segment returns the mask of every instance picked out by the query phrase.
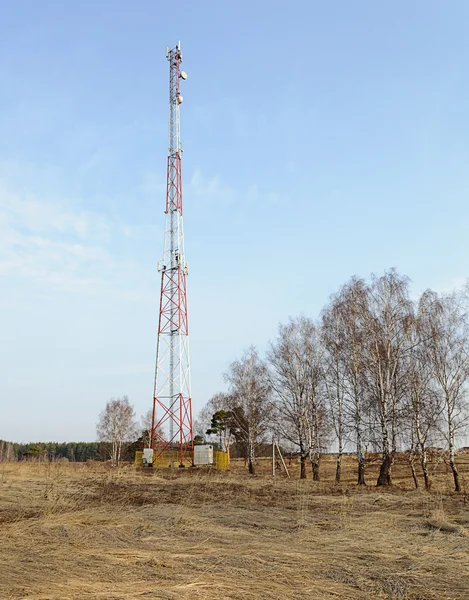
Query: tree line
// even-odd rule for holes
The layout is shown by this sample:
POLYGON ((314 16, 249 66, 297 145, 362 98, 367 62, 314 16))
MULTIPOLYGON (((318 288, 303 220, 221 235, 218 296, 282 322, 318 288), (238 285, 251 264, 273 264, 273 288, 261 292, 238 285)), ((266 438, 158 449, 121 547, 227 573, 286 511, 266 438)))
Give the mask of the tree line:
POLYGON ((437 293, 428 289, 418 298, 411 297, 408 278, 393 270, 367 280, 354 276, 332 296, 317 319, 299 316, 279 325, 277 336, 270 344, 263 359, 253 346, 229 366, 225 375, 228 391, 214 394, 198 417, 196 434, 215 436, 244 444, 250 473, 255 473, 255 447, 273 433, 284 445, 295 449, 300 458, 300 477, 305 479, 307 463, 311 465, 313 479, 319 480, 321 455, 329 447, 337 451, 336 482, 340 482, 342 457, 346 450, 352 450, 356 456, 356 479, 359 486, 366 483, 366 451, 380 452, 380 467, 377 485, 392 485, 392 472, 397 452, 406 449, 414 482, 418 486, 417 469, 421 470, 426 488, 432 485, 427 463, 429 448, 437 443, 445 448, 456 491, 461 489, 456 450, 457 442, 468 434, 469 320, 468 287, 449 293, 437 293))
POLYGON ((106 453, 106 448, 99 443, 95 442, 62 442, 64 443, 52 442, 17 443, 0 440, 0 462, 8 462, 22 460, 53 460, 66 459, 73 462, 85 462, 88 460, 104 460, 106 453))

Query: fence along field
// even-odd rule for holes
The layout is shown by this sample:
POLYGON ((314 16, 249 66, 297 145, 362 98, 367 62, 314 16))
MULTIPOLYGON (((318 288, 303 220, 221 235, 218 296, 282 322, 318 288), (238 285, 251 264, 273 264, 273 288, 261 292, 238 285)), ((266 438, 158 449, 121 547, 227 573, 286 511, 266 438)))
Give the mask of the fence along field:
MULTIPOLYGON (((229 473, 198 469, 139 471, 129 464, 114 470, 104 463, 0 463, 0 598, 46 600, 184 598, 277 599, 350 599, 467 600, 469 593, 469 536, 468 496, 469 456, 458 456, 463 493, 455 494, 450 469, 443 461, 429 463, 433 481, 432 491, 414 490, 406 455, 397 455, 392 489, 356 485, 356 457, 344 456, 341 485, 335 484, 335 456, 327 455, 322 458, 321 481, 299 480, 299 463, 291 462, 292 478, 272 477, 269 459, 257 459, 255 477, 248 475, 243 461, 233 460, 229 473)), ((374 482, 381 466, 379 459, 367 458, 366 474, 374 482)))

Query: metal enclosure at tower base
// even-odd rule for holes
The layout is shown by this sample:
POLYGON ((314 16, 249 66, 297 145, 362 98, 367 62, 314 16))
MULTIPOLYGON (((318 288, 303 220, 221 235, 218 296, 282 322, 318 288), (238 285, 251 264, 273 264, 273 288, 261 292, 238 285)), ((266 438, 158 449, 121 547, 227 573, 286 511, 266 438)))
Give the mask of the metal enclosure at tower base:
POLYGON ((158 269, 161 275, 161 286, 151 435, 150 447, 155 451, 155 460, 164 455, 169 457, 169 466, 193 464, 192 402, 191 395, 188 318, 186 286, 188 271, 184 248, 182 188, 182 169, 180 131, 180 107, 182 103, 182 96, 180 92, 180 81, 187 79, 187 74, 179 68, 183 59, 179 41, 175 48, 166 50, 166 56, 169 62, 170 72, 169 116, 169 144, 167 166, 167 181, 165 210, 166 218, 163 257, 158 264, 158 269))
POLYGON ((194 466, 201 465, 212 465, 214 462, 214 452, 212 444, 204 444, 202 445, 198 445, 194 446, 194 466))
POLYGON ((145 448, 143 451, 142 456, 142 466, 145 467, 152 467, 153 465, 153 456, 154 452, 153 449, 149 448, 145 448))

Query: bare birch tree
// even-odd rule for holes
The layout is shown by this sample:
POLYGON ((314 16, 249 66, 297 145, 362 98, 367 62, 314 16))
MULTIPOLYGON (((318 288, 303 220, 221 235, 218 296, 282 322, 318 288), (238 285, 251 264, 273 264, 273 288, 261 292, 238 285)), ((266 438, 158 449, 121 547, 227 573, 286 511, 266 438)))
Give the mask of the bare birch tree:
POLYGON ((100 413, 97 428, 98 441, 110 443, 110 450, 111 465, 118 466, 120 462, 124 445, 134 439, 137 429, 137 425, 135 421, 135 412, 126 395, 121 398, 111 399, 107 402, 104 410, 100 413))
POLYGON ((340 304, 332 302, 327 310, 323 312, 321 335, 325 348, 324 371, 324 381, 329 403, 330 416, 336 437, 338 446, 335 477, 336 483, 340 482, 341 474, 342 458, 344 450, 346 430, 345 399, 345 378, 344 353, 346 345, 345 332, 340 316, 340 304))
POLYGON ((427 319, 425 313, 426 304, 425 295, 418 304, 415 318, 408 321, 407 334, 409 344, 408 361, 408 401, 409 405, 408 416, 408 427, 410 427, 410 448, 409 459, 415 487, 418 488, 418 481, 414 469, 414 455, 419 454, 425 488, 430 490, 431 484, 427 461, 427 450, 428 442, 437 433, 437 424, 442 414, 444 407, 441 394, 435 389, 431 363, 427 358, 426 349, 432 335, 426 326, 427 319))
POLYGON ((229 386, 231 431, 237 440, 246 444, 249 473, 254 474, 255 470, 255 445, 260 442, 267 429, 271 410, 269 401, 270 391, 267 366, 260 358, 255 348, 251 348, 245 352, 241 359, 233 362, 224 376, 229 386))
POLYGON ((445 410, 446 426, 445 436, 447 441, 449 454, 449 464, 452 471, 456 493, 461 491, 458 468, 455 459, 455 442, 457 433, 467 422, 467 409, 466 405, 467 391, 466 386, 469 376, 469 321, 467 311, 467 301, 465 293, 459 292, 439 295, 431 291, 427 291, 422 298, 422 302, 425 312, 425 322, 428 338, 425 345, 425 354, 431 366, 433 376, 442 393, 445 410))
POLYGON ((405 366, 407 361, 408 345, 406 334, 406 325, 412 314, 412 304, 409 298, 407 278, 399 275, 395 270, 390 270, 379 278, 372 276, 372 282, 369 289, 368 302, 362 316, 366 333, 363 338, 364 343, 368 393, 372 415, 376 416, 380 431, 380 441, 382 458, 377 485, 392 485, 392 468, 397 448, 399 420, 406 389, 405 366))
POLYGON ((311 319, 302 316, 295 319, 291 319, 287 325, 280 325, 277 340, 272 344, 268 353, 268 360, 271 366, 271 379, 278 415, 278 430, 281 435, 299 448, 300 456, 300 478, 306 478, 306 458, 311 462, 314 480, 319 480, 319 467, 321 448, 325 431, 325 411, 323 386, 323 348, 317 328, 311 319))
POLYGON ((364 428, 365 412, 364 408, 365 392, 364 341, 366 335, 363 316, 367 314, 368 289, 363 279, 353 278, 342 287, 337 294, 333 296, 330 303, 323 313, 323 323, 325 328, 330 328, 334 331, 333 340, 333 350, 341 362, 340 382, 343 387, 342 394, 342 413, 344 429, 351 438, 355 440, 357 459, 357 485, 365 485, 365 461, 364 428))

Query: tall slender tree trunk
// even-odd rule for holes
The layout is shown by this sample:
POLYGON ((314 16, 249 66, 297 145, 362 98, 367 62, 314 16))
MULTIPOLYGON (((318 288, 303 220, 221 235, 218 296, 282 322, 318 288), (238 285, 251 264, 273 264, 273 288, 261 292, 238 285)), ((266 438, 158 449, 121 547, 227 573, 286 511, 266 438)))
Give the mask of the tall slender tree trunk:
POLYGON ((343 450, 343 401, 341 393, 339 377, 339 370, 338 359, 336 365, 337 381, 336 394, 338 405, 338 417, 337 415, 338 423, 337 427, 338 433, 338 453, 336 467, 336 474, 335 479, 336 483, 340 483, 341 473, 341 466, 343 450))
POLYGON ((357 485, 366 485, 365 480, 365 458, 363 450, 362 439, 361 412, 361 404, 356 382, 354 384, 355 422, 356 434, 357 458, 358 466, 357 473, 357 485))
POLYGON ((116 466, 117 462, 117 444, 116 440, 113 440, 112 442, 111 455, 111 464, 112 466, 116 466))
POLYGON ((122 442, 119 440, 117 448, 118 448, 117 453, 117 459, 116 466, 120 466, 119 465, 121 461, 121 460, 122 442))
POLYGON ((340 447, 340 443, 339 446, 339 452, 337 458, 335 479, 336 483, 340 483, 341 473, 342 452, 342 450, 340 447))
POLYGON ((319 468, 319 457, 317 457, 312 464, 313 480, 314 481, 320 481, 319 468))
POLYGON ((453 475, 455 490, 456 492, 460 492, 461 488, 459 480, 459 475, 457 467, 455 461, 455 440, 454 429, 451 421, 449 417, 449 462, 453 475))
POLYGON ((300 479, 306 479, 306 457, 303 451, 302 450, 300 457, 300 479))
POLYGON ((421 445, 421 455, 420 459, 424 480, 426 490, 430 490, 431 486, 431 480, 429 476, 427 462, 427 454, 426 450, 425 445, 421 445))
POLYGON ((379 476, 377 482, 377 486, 391 486, 392 484, 391 470, 392 464, 392 457, 388 449, 384 449, 382 456, 382 461, 379 476))
POLYGON ((312 465, 313 481, 319 481, 320 479, 319 473, 320 455, 320 443, 319 432, 318 409, 315 402, 315 408, 313 418, 313 436, 312 438, 314 446, 313 445, 314 450, 310 458, 312 465))
POLYGON ((319 452, 313 452, 310 456, 310 460, 312 467, 313 481, 319 481, 320 479, 319 470, 320 460, 320 456, 319 452))
MULTIPOLYGON (((336 472, 335 479, 336 483, 340 483, 341 473, 341 467, 343 451, 343 440, 342 429, 343 425, 342 418, 342 408, 341 405, 339 409, 338 424, 338 453, 336 465, 336 472)), ((340 394, 339 390, 337 393, 340 394)))
POLYGON ((308 455, 305 448, 305 444, 301 438, 300 436, 300 445, 299 443, 300 449, 300 479, 305 479, 307 478, 306 467, 306 462, 308 455))
POLYGON ((389 449, 389 435, 386 420, 386 412, 383 408, 380 417, 381 421, 382 439, 382 460, 379 474, 377 482, 377 486, 391 486, 392 484, 391 469, 393 461, 393 456, 389 449))
POLYGON ((357 484, 360 485, 366 485, 365 478, 365 462, 364 455, 361 449, 361 447, 358 454, 358 477, 357 484))
POLYGON ((413 480, 415 488, 419 490, 419 484, 415 468, 415 453, 413 448, 412 448, 409 454, 409 463, 413 480))
POLYGON ((427 459, 426 442, 421 430, 420 411, 420 402, 416 406, 414 403, 414 410, 416 414, 416 425, 415 430, 417 438, 418 447, 420 452, 420 463, 424 479, 425 489, 430 491, 431 485, 431 480, 428 471, 427 459))
POLYGON ((250 437, 248 444, 248 467, 249 473, 253 475, 255 472, 255 458, 254 443, 252 439, 250 437))
POLYGON ((380 471, 377 482, 377 486, 391 486, 392 484, 391 470, 393 461, 393 457, 389 450, 389 443, 388 432, 384 423, 382 426, 383 443, 382 460, 380 468, 380 471))
POLYGON ((357 429, 357 456, 358 466, 357 481, 357 485, 366 485, 365 480, 365 459, 362 445, 360 424, 357 429))
POLYGON ((416 432, 415 425, 416 427, 415 416, 415 411, 412 414, 411 439, 411 446, 409 454, 409 464, 415 488, 419 490, 419 483, 415 467, 415 445, 416 447, 415 440, 416 432))

